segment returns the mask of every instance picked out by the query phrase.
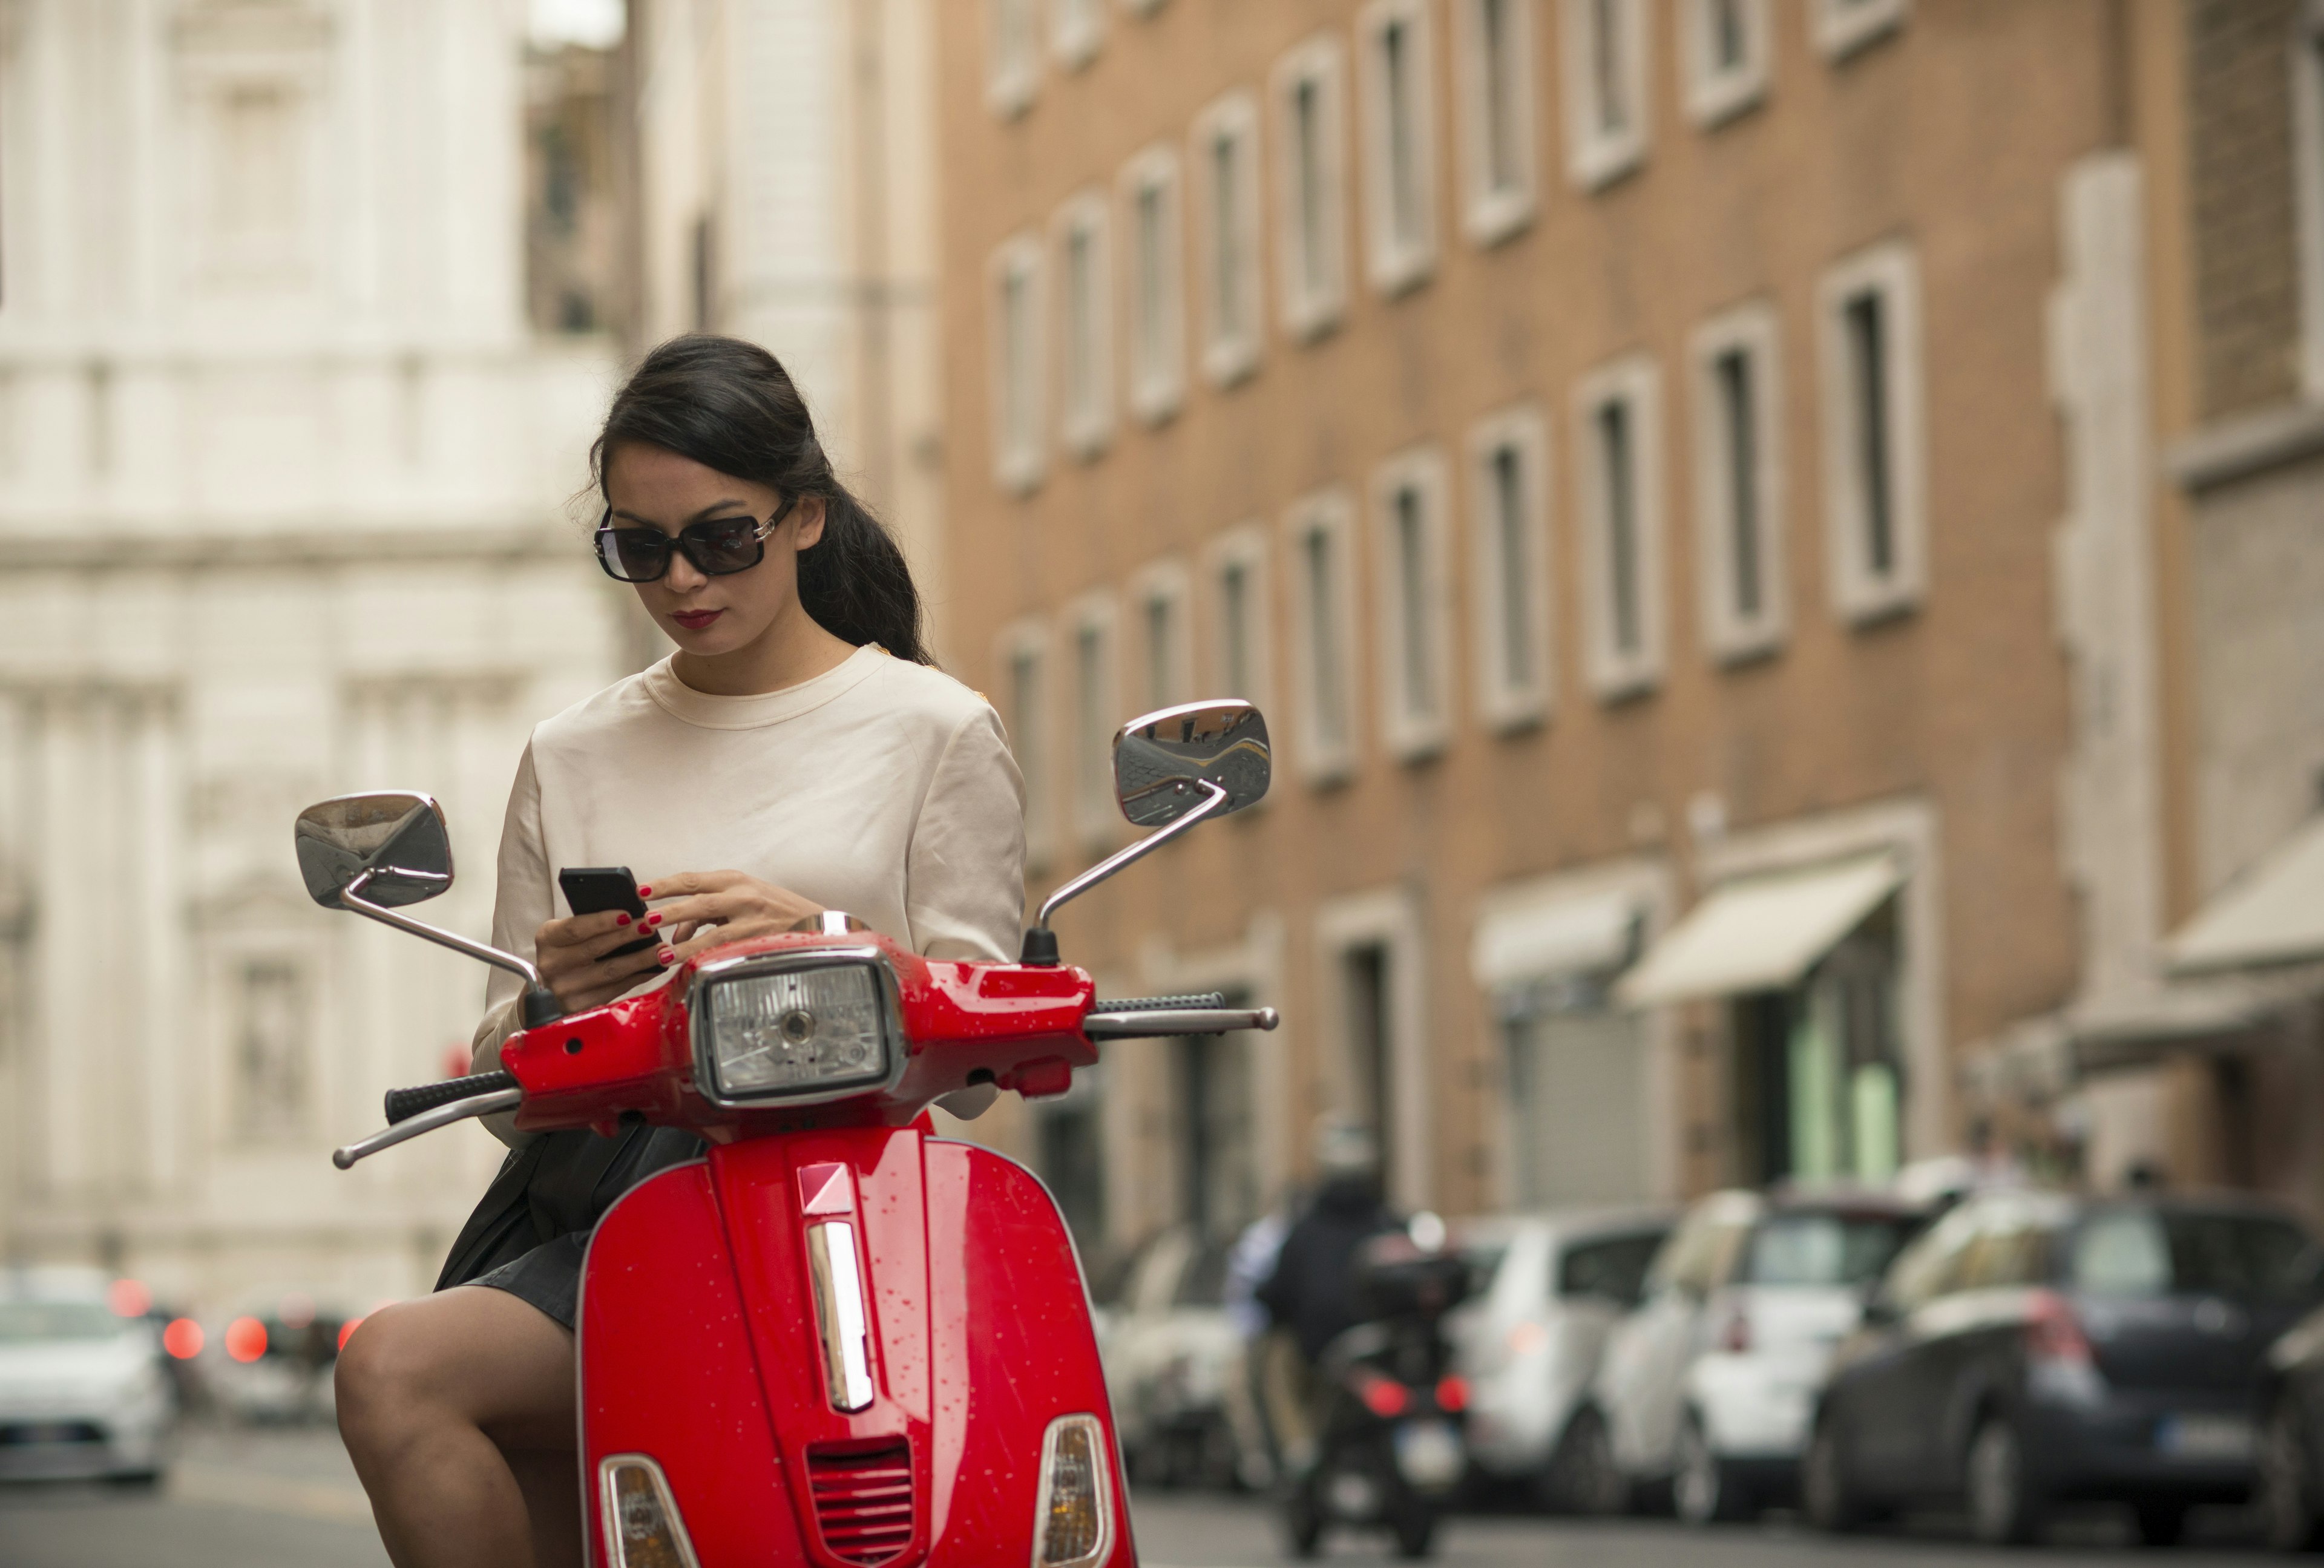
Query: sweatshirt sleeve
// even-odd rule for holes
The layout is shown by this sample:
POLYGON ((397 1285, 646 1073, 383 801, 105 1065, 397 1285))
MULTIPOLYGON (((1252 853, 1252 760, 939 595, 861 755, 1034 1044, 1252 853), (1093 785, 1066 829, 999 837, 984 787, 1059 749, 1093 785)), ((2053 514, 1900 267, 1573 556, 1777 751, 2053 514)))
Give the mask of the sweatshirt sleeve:
POLYGON ((1022 916, 1025 844, 1022 779, 995 712, 982 703, 955 728, 936 764, 912 833, 907 864, 906 911, 915 949, 926 956, 947 959, 1006 961, 1017 953, 1022 916))
MULTIPOLYGON (((499 852, 492 944, 500 950, 532 959, 535 932, 553 915, 547 853, 541 837, 540 789, 530 741, 521 758, 505 815, 499 852)), ((486 990, 486 1011, 473 1038, 472 1071, 482 1072, 498 1069, 501 1045, 515 1028, 516 1008, 523 986, 520 976, 497 967, 491 970, 486 990)), ((503 1117, 487 1119, 485 1124, 505 1142, 521 1142, 503 1117)))

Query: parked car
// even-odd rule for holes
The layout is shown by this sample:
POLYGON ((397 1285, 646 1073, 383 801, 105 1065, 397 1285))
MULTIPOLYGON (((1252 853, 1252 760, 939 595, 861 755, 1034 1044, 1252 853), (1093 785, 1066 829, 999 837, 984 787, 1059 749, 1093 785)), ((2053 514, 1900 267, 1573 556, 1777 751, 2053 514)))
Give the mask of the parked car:
POLYGON ((1640 1301, 1646 1268, 1673 1228, 1674 1214, 1655 1210, 1574 1210, 1476 1219, 1461 1223, 1455 1239, 1472 1267, 1476 1293, 1446 1321, 1458 1371, 1470 1386, 1467 1436, 1471 1462, 1486 1477, 1524 1483, 1543 1505, 1562 1511, 1602 1511, 1605 1502, 1588 1490, 1600 1476, 1580 1462, 1572 1441, 1572 1415, 1583 1406, 1605 1340, 1616 1323, 1640 1301))
POLYGON ((2324 1550, 2324 1306, 2305 1315, 2270 1347, 2262 1370, 2258 1410, 2259 1509, 2268 1544, 2281 1551, 2324 1550))
POLYGON ((217 1319, 198 1360, 206 1390, 215 1407, 235 1419, 254 1425, 292 1425, 329 1422, 335 1416, 334 1370, 344 1329, 356 1314, 336 1309, 318 1308, 311 1299, 296 1291, 254 1293, 243 1303, 246 1309, 217 1319))
POLYGON ((123 1315, 108 1301, 103 1278, 86 1269, 0 1269, 0 1478, 105 1478, 138 1484, 158 1480, 166 1464, 165 1443, 174 1407, 153 1327, 143 1316, 123 1315))
POLYGON ((1575 1416, 1575 1459, 1587 1496, 1612 1503, 1666 1486, 1675 1512, 1691 1524, 1742 1517, 1793 1491, 1814 1399, 1834 1346, 1858 1321, 1861 1295, 1923 1223, 1923 1211, 1886 1193, 1803 1190, 1772 1194, 1731 1190, 1711 1195, 1691 1209, 1652 1264, 1642 1304, 1609 1333, 1587 1407, 1575 1416))
POLYGON ((1137 1480, 1171 1485, 1233 1485, 1239 1473, 1237 1444, 1228 1408, 1229 1380, 1242 1374, 1243 1340, 1222 1303, 1230 1244, 1180 1225, 1155 1234, 1130 1260, 1118 1296, 1103 1313, 1101 1348, 1125 1462, 1137 1480))
POLYGON ((2292 1213, 2251 1201, 2135 1195, 2100 1199, 2020 1191, 1969 1198, 1897 1259, 1836 1358, 1802 1471, 1808 1514, 1826 1528, 1848 1529, 1882 1510, 1921 1500, 1963 1500, 1977 1536, 1993 1544, 2032 1538, 2052 1502, 2097 1499, 2131 1503, 2141 1538, 2153 1545, 2177 1540, 2190 1506, 2246 1499, 2255 1476, 2255 1407, 2267 1350, 2318 1298, 2314 1238, 2292 1213))

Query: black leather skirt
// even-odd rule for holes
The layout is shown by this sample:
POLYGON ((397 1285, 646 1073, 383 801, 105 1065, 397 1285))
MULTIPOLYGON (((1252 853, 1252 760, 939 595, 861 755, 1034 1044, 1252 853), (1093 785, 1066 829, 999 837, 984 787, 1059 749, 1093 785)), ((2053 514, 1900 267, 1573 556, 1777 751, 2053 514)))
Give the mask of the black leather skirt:
POLYGON ((501 1289, 526 1301, 569 1330, 575 1327, 582 1262, 589 1236, 599 1220, 622 1194, 653 1174, 701 1157, 706 1144, 690 1132, 641 1125, 622 1129, 611 1139, 586 1130, 550 1132, 512 1152, 451 1247, 435 1289, 470 1284, 501 1289))

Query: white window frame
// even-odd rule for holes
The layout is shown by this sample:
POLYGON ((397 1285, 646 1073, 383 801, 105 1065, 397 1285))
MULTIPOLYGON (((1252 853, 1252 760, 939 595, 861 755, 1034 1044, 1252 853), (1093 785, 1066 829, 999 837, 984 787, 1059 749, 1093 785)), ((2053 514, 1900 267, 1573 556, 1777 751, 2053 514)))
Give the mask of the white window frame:
POLYGON ((1193 578, 1185 561, 1174 556, 1150 563, 1132 576, 1127 595, 1133 628, 1139 680, 1137 695, 1131 706, 1143 713, 1196 700, 1194 648, 1193 578), (1152 610, 1157 604, 1166 606, 1173 631, 1173 644, 1163 650, 1166 668, 1162 691, 1153 689, 1152 673, 1156 666, 1152 610))
POLYGON ((1113 595, 1099 590, 1072 601, 1062 616, 1060 660, 1065 666, 1067 719, 1065 725, 1066 790, 1071 827, 1076 844, 1089 853, 1109 849, 1122 837, 1126 827, 1111 785, 1111 739, 1126 715, 1120 700, 1119 612, 1113 595), (1093 636, 1098 652, 1094 690, 1084 689, 1084 640, 1093 636))
POLYGON ((2302 314, 2301 376, 2303 391, 2310 401, 2324 401, 2324 0, 2304 0, 2292 48, 2295 187, 2302 314))
POLYGON ((1274 104, 1278 287, 1286 332, 1296 341, 1312 341, 1338 326, 1347 309, 1350 266, 1347 211, 1346 58, 1344 42, 1333 32, 1314 35, 1282 56, 1270 72, 1269 95, 1274 104), (1310 246, 1306 231, 1297 97, 1304 85, 1314 88, 1318 128, 1315 198, 1319 246, 1310 246))
POLYGON ((1607 364, 1581 381, 1573 396, 1574 468, 1583 576, 1582 598, 1588 679, 1597 697, 1609 705, 1644 695, 1657 687, 1665 672, 1666 643, 1664 573, 1664 495, 1660 371, 1651 357, 1641 352, 1607 364), (1635 647, 1621 646, 1612 580, 1614 555, 1600 410, 1616 403, 1626 408, 1631 479, 1632 567, 1637 595, 1635 647))
POLYGON ((1434 272, 1439 254, 1434 42, 1427 0, 1370 0, 1357 18, 1359 106, 1362 136, 1367 276, 1374 290, 1392 298, 1424 283, 1434 272), (1391 104, 1385 42, 1391 30, 1400 30, 1409 47, 1403 75, 1410 95, 1408 129, 1412 137, 1404 167, 1409 180, 1409 208, 1398 198, 1395 106, 1391 104))
POLYGON ((995 482, 1010 493, 1024 494, 1038 487, 1045 475, 1047 451, 1047 308, 1041 239, 1034 232, 1021 231, 997 247, 988 264, 991 422, 995 482), (1026 342, 1016 342, 1010 319, 1009 282, 1013 276, 1025 280, 1026 342), (1010 418, 1021 395, 1025 414, 1020 429, 1010 418), (1021 388, 1011 380, 1022 376, 1021 388))
POLYGON ((1340 784, 1352 776, 1359 757, 1362 700, 1355 634, 1356 503, 1345 487, 1335 486, 1304 495, 1286 511, 1283 530, 1285 571, 1292 613, 1290 662, 1294 689, 1294 746, 1297 769, 1309 783, 1319 788, 1340 784), (1329 602, 1318 605, 1308 569, 1308 539, 1320 534, 1327 538, 1334 569, 1324 591, 1329 602), (1337 733, 1325 722, 1326 697, 1337 699, 1337 733), (1336 662, 1336 674, 1319 669, 1317 648, 1327 640, 1323 656, 1336 662))
POLYGON ((1272 581, 1269 540, 1265 524, 1254 521, 1225 531, 1210 541, 1204 553, 1206 632, 1201 640, 1203 653, 1201 675, 1210 695, 1244 699, 1268 712, 1273 702, 1272 581), (1226 655, 1230 610, 1226 594, 1226 577, 1231 567, 1243 573, 1245 604, 1250 618, 1246 650, 1248 678, 1239 682, 1226 655))
POLYGON ((1773 40, 1768 0, 1735 0, 1742 25, 1744 46, 1742 61, 1723 70, 1715 58, 1715 9, 1723 0, 1680 0, 1680 40, 1683 100, 1689 116, 1698 127, 1709 131, 1764 103, 1770 86, 1773 65, 1773 40))
POLYGON ((1194 209, 1201 318, 1202 366, 1208 380, 1223 389, 1253 375, 1259 365, 1265 325, 1258 110, 1254 96, 1239 88, 1214 100, 1197 115, 1188 143, 1189 191, 1194 209), (1234 259, 1235 288, 1248 306, 1249 320, 1237 325, 1222 319, 1218 281, 1226 269, 1221 263, 1213 156, 1214 144, 1228 138, 1240 143, 1243 180, 1231 218, 1244 239, 1241 254, 1234 259))
POLYGON ((1057 281, 1059 435, 1067 450, 1086 461, 1104 451, 1114 431, 1112 269, 1106 196, 1101 189, 1089 189, 1077 194, 1060 208, 1051 225, 1057 281), (1071 249, 1077 235, 1086 239, 1090 290, 1087 319, 1076 323, 1071 249), (1089 355, 1084 376, 1077 378, 1073 360, 1078 347, 1089 355))
POLYGON ((1916 254, 1910 244, 1897 239, 1876 244, 1843 259, 1824 273, 1818 288, 1818 342, 1828 567, 1835 611, 1847 622, 1859 624, 1912 610, 1921 603, 1926 587, 1926 469, 1920 292, 1916 254), (1846 313, 1850 301, 1872 292, 1883 300, 1883 403, 1886 414, 1892 563, 1886 574, 1874 569, 1866 534, 1870 517, 1859 460, 1863 439, 1854 353, 1846 313))
POLYGON ((1047 623, 1036 617, 1024 617, 1004 625, 994 640, 992 689, 1001 696, 1003 723, 1024 783, 1024 816, 1028 872, 1038 875, 1048 868, 1057 846, 1056 711, 1055 666, 1047 623), (1029 717, 1023 709, 1018 678, 1021 661, 1030 662, 1034 706, 1029 717))
POLYGON ((1157 143, 1142 150, 1125 165, 1120 176, 1121 285, 1126 327, 1127 400, 1133 416, 1150 426, 1167 420, 1182 407, 1187 383, 1182 183, 1178 150, 1170 143, 1157 143), (1141 196, 1149 189, 1156 192, 1159 222, 1156 324, 1151 337, 1159 352, 1149 351, 1141 281, 1141 196))
POLYGON ((1452 738, 1453 706, 1451 586, 1448 563, 1449 468, 1442 450, 1429 445, 1392 456, 1376 469, 1370 485, 1377 617, 1381 660, 1378 674, 1383 740, 1388 752, 1401 761, 1413 762, 1438 755, 1452 738), (1419 580, 1410 583, 1401 534, 1399 500, 1407 493, 1417 500, 1419 580), (1415 693, 1411 661, 1417 655, 1424 690, 1415 693))
POLYGON ((1049 13, 1049 44, 1061 67, 1068 71, 1078 70, 1093 60, 1102 42, 1106 20, 1104 0, 1047 0, 1049 13))
POLYGON ((1475 589, 1470 613, 1478 716, 1493 732, 1508 733, 1538 724, 1549 717, 1554 706, 1554 623, 1549 524, 1550 444, 1547 417, 1538 404, 1526 403, 1490 414, 1471 426, 1467 436, 1471 578, 1475 589), (1519 495, 1518 542, 1524 558, 1512 577, 1503 530, 1498 467, 1503 451, 1515 453, 1519 495), (1521 676, 1513 678, 1508 656, 1511 600, 1526 622, 1527 658, 1521 676))
POLYGON ((1908 19, 1912 0, 1808 0, 1808 19, 1812 44, 1835 65, 1880 39, 1901 29, 1908 19))
POLYGON ((1784 466, 1781 444, 1783 390, 1777 317, 1772 304, 1755 300, 1721 313, 1698 327, 1690 346, 1697 576, 1703 640, 1710 653, 1722 663, 1738 662, 1774 651, 1782 645, 1788 627, 1784 529, 1784 466), (1739 578, 1730 422, 1720 367, 1729 355, 1740 354, 1750 366, 1754 546, 1759 588, 1757 612, 1747 615, 1738 604, 1739 578))
POLYGON ((985 0, 986 100, 989 110, 1001 119, 1013 119, 1028 111, 1037 97, 1039 75, 1041 20, 1038 13, 1042 0, 985 0), (1009 29, 1011 17, 1020 29, 1012 39, 1009 29))
POLYGON ((1608 0, 1617 33, 1612 44, 1621 90, 1629 111, 1627 124, 1611 129, 1605 125, 1596 69, 1600 47, 1596 7, 1602 0, 1560 0, 1560 41, 1568 176, 1582 190, 1599 190, 1638 169, 1649 151, 1652 105, 1648 91, 1651 22, 1646 0, 1608 0))
POLYGON ((1502 0, 1507 60, 1497 62, 1487 49, 1486 0, 1454 0, 1457 117, 1461 159, 1463 232, 1472 244, 1489 247, 1522 231, 1535 220, 1538 207, 1536 0, 1502 0), (1499 83, 1508 90, 1510 177, 1506 184, 1496 184, 1496 127, 1491 117, 1499 64, 1499 83))

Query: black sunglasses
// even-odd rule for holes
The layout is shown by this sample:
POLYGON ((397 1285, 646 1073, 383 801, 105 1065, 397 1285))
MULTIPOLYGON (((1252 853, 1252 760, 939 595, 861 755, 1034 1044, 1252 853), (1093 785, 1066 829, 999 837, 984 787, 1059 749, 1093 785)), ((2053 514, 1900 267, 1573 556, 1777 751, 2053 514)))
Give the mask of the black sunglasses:
POLYGON ((795 496, 764 521, 748 517, 713 519, 690 524, 673 536, 651 526, 613 527, 610 506, 593 540, 602 569, 617 580, 634 583, 658 581, 668 573, 674 552, 681 552, 697 570, 710 576, 737 574, 759 564, 764 556, 764 540, 790 512, 798 501, 795 496))

